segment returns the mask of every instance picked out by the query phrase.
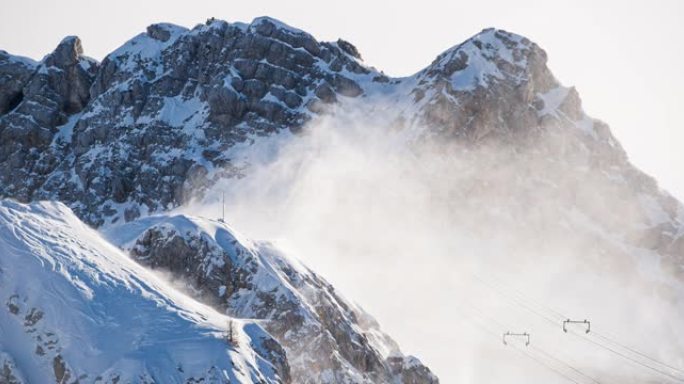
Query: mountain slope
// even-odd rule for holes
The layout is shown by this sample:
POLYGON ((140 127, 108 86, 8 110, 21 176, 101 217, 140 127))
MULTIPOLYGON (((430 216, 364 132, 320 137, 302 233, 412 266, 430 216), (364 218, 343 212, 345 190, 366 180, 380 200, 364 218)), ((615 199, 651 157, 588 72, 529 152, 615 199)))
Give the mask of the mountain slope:
POLYGON ((2 88, 0 99, 6 100, 0 120, 0 134, 4 142, 12 141, 14 145, 0 149, 2 194, 23 200, 57 198, 67 202, 84 220, 96 225, 123 219, 129 220, 149 211, 156 211, 188 201, 192 193, 219 177, 235 176, 240 173, 226 154, 227 149, 238 143, 281 130, 297 130, 316 111, 340 98, 359 96, 363 91, 358 83, 372 80, 374 72, 360 64, 355 48, 346 42, 320 43, 307 34, 269 18, 258 18, 249 25, 212 20, 191 30, 168 24, 153 25, 98 63, 83 56, 78 38, 67 38, 40 63, 22 61, 4 53, 0 60, 3 76, 11 86, 2 88), (21 169, 25 177, 18 181, 11 177, 12 169, 21 169))
MULTIPOLYGON (((390 78, 363 63, 354 46, 342 40, 332 43, 318 42, 311 35, 266 17, 247 24, 211 20, 190 30, 167 24, 155 24, 98 63, 84 56, 77 38, 66 38, 55 51, 39 62, 0 53, 0 195, 26 201, 45 199, 63 201, 85 222, 108 231, 129 230, 137 235, 115 243, 129 250, 138 262, 185 278, 200 299, 236 316, 278 321, 264 325, 289 352, 304 350, 285 331, 290 326, 307 336, 321 332, 321 366, 312 371, 317 379, 332 366, 335 373, 359 381, 391 378, 397 366, 415 366, 402 356, 389 356, 358 309, 337 296, 329 285, 305 269, 282 266, 278 252, 240 240, 227 228, 192 218, 147 218, 149 214, 172 209, 202 196, 219 181, 223 190, 245 181, 261 166, 254 158, 267 157, 266 162, 281 162, 283 149, 307 138, 299 132, 330 128, 315 119, 349 111, 335 106, 351 106, 364 124, 368 119, 384 127, 383 141, 398 131, 410 139, 400 143, 411 155, 396 179, 412 175, 422 183, 414 192, 428 190, 428 197, 400 205, 402 214, 412 206, 434 208, 429 214, 443 221, 433 228, 421 220, 431 239, 448 227, 447 239, 468 237, 447 256, 457 259, 470 249, 480 255, 497 254, 488 260, 493 265, 510 265, 525 280, 542 280, 536 288, 547 289, 575 306, 576 313, 600 312, 608 301, 620 308, 604 316, 607 324, 627 324, 651 330, 665 358, 681 355, 681 343, 673 324, 655 328, 641 313, 627 322, 619 314, 635 312, 628 303, 585 291, 581 304, 567 290, 568 285, 586 291, 585 272, 595 287, 605 283, 611 294, 632 283, 654 294, 643 301, 680 320, 681 282, 684 271, 684 206, 633 165, 606 124, 585 114, 577 90, 563 86, 548 69, 544 50, 524 37, 491 28, 444 52, 425 69, 410 77, 390 78), (279 289, 274 292, 250 281, 262 275, 279 289), (217 233, 229 233, 237 242, 229 247, 221 243, 217 233), (424 145, 432 156, 419 157, 424 145), (234 263, 238 250, 246 258, 234 263), (430 171, 416 176, 416 168, 430 171)), ((307 211, 296 219, 314 218, 310 230, 323 235, 342 227, 353 248, 369 236, 375 215, 395 218, 394 222, 379 221, 376 238, 386 238, 388 229, 409 222, 403 237, 410 240, 420 228, 391 210, 376 209, 395 196, 373 182, 382 178, 378 172, 369 180, 343 179, 330 189, 339 191, 317 216, 307 211), (338 228, 327 221, 341 204, 344 218, 366 208, 373 213, 338 228), (377 198, 369 207, 367 194, 377 198)), ((443 279, 430 278, 424 285, 435 289, 415 302, 427 314, 451 302, 454 277, 438 270, 443 279)), ((294 168, 284 170, 295 181, 326 154, 304 152, 294 168)), ((275 175, 256 179, 256 190, 274 188, 275 175)), ((322 163, 325 174, 309 189, 315 191, 337 170, 322 163)), ((289 358, 296 375, 301 375, 308 362, 289 358)), ((624 383, 630 374, 616 369, 607 378, 624 383)), ((268 205, 254 204, 248 214, 256 217, 268 205)), ((353 173, 362 175, 373 164, 365 162, 353 173)), ((369 136, 363 136, 351 145, 363 148, 369 136)), ((442 367, 452 367, 452 357, 444 354, 442 367)), ((416 266, 413 253, 405 264, 416 266)))
POLYGON ((137 264, 86 226, 64 205, 57 203, 39 203, 24 205, 4 200, 0 204, 0 282, 3 307, 0 311, 0 354, 5 382, 35 383, 42 382, 122 383, 163 382, 189 383, 200 382, 281 383, 275 366, 283 367, 284 353, 264 330, 252 322, 236 322, 237 345, 229 345, 224 336, 229 318, 204 305, 198 304, 137 264))
MULTIPOLYGON (((526 38, 490 28, 441 55, 426 69, 416 75, 417 86, 410 91, 415 101, 402 118, 422 130, 423 135, 444 142, 444 138, 457 150, 480 148, 490 158, 472 158, 476 165, 501 166, 501 172, 486 172, 476 176, 481 188, 488 189, 485 180, 491 177, 506 176, 487 185, 493 187, 506 185, 510 193, 503 205, 509 210, 519 205, 516 201, 555 201, 557 207, 575 208, 606 232, 622 238, 625 243, 653 251, 662 258, 664 268, 680 277, 684 269, 684 253, 682 231, 684 224, 684 206, 665 191, 660 189, 655 180, 632 165, 626 154, 605 123, 589 116, 583 111, 580 97, 574 88, 563 87, 546 66, 546 53, 526 38), (512 180, 515 173, 529 176, 522 180, 512 180)), ((489 203, 497 202, 500 196, 494 190, 489 203)), ((542 219, 539 225, 549 225, 542 219)), ((559 217, 569 216, 564 211, 559 217)))
POLYGON ((153 25, 98 63, 82 55, 80 41, 74 37, 65 38, 55 51, 38 63, 4 53, 0 57, 3 85, 0 95, 0 136, 4 145, 0 146, 0 194, 21 200, 54 199, 66 202, 84 221, 97 226, 177 206, 198 195, 222 177, 240 177, 248 172, 249 165, 234 149, 248 146, 261 137, 301 128, 307 121, 326 110, 323 105, 361 97, 368 104, 392 103, 397 111, 394 121, 417 127, 430 136, 451 137, 453 141, 478 143, 496 137, 521 143, 550 130, 574 132, 578 143, 601 165, 617 164, 634 179, 646 178, 627 163, 626 156, 606 125, 583 114, 577 91, 561 86, 546 66, 546 52, 525 38, 499 30, 488 29, 442 54, 429 66, 412 77, 392 79, 363 64, 356 49, 348 42, 320 43, 306 33, 269 18, 256 18, 250 25, 212 20, 191 30, 167 24, 153 25))
POLYGON ((374 319, 362 310, 343 299, 330 284, 301 264, 292 260, 268 243, 249 241, 222 222, 181 215, 169 216, 163 215, 139 219, 126 224, 108 228, 105 233, 112 242, 129 251, 134 259, 144 265, 170 272, 177 278, 187 280, 189 288, 198 298, 223 310, 233 317, 264 320, 261 324, 281 343, 288 353, 294 383, 438 383, 437 378, 415 358, 403 356, 395 342, 380 330, 374 319))

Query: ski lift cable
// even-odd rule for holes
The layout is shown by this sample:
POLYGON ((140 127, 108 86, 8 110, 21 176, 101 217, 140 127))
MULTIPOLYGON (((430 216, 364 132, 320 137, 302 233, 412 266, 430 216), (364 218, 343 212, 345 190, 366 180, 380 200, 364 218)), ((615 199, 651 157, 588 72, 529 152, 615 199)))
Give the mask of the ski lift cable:
MULTIPOLYGON (((532 355, 521 350, 514 345, 510 346, 516 350, 516 351, 522 354, 526 357, 531 359, 536 362, 543 367, 564 378, 576 384, 583 384, 566 375, 566 374, 558 369, 548 364, 532 355)), ((477 327, 482 331, 491 336, 497 338, 499 337, 496 332, 481 323, 476 321, 471 317, 472 322, 470 323, 477 327)), ((483 317, 480 317, 481 320, 487 320, 483 317)))
MULTIPOLYGON (((680 378, 660 369, 643 362, 628 355, 620 352, 611 347, 592 339, 590 335, 584 334, 578 334, 573 331, 569 331, 574 335, 591 343, 617 355, 641 366, 661 374, 678 381, 679 382, 684 382, 684 379, 680 378)), ((529 305, 521 304, 522 307, 548 321, 553 324, 554 322, 546 316, 533 309, 529 305)), ((595 334, 595 331, 592 332, 595 334)))
MULTIPOLYGON (((684 379, 674 376, 669 373, 653 367, 632 357, 618 351, 592 339, 585 335, 577 335, 576 333, 572 332, 575 335, 596 345, 644 367, 674 379, 680 382, 684 382, 684 379)), ((533 308, 529 305, 525 304, 523 300, 529 301, 529 299, 523 295, 519 293, 520 298, 513 297, 509 292, 504 292, 502 288, 497 288, 493 286, 480 277, 476 277, 481 283, 502 295, 506 296, 515 301, 524 308, 549 322, 557 326, 558 322, 541 313, 533 308)), ((683 372, 678 369, 661 362, 641 352, 637 352, 630 348, 625 348, 626 349, 642 357, 667 367, 672 370, 679 372, 683 372)), ((541 304, 539 306, 548 310, 549 308, 541 304)), ((557 313, 564 318, 567 319, 562 313, 557 313)), ((627 347, 615 342, 622 347, 627 347)), ((591 332, 595 334, 597 332, 593 331, 591 332)))
POLYGON ((578 381, 567 375, 563 372, 533 355, 527 351, 523 349, 517 347, 513 345, 512 348, 516 351, 533 360, 542 366, 564 378, 567 380, 576 384, 583 384, 578 381))
MULTIPOLYGON (((530 345, 530 335, 527 331, 523 332, 511 332, 510 329, 512 328, 496 319, 486 315, 485 313, 474 305, 470 303, 464 303, 469 306, 471 311, 475 313, 478 318, 482 321, 487 321, 495 324, 501 328, 501 330, 508 330, 505 332, 503 332, 503 344, 508 345, 507 340, 506 342, 507 337, 521 337, 525 339, 526 345, 530 345)), ((497 337, 502 334, 488 328, 489 333, 497 337)), ((466 316, 468 315, 466 312, 466 316)))
MULTIPOLYGON (((476 326, 489 335, 498 339, 498 333, 494 330, 485 325, 481 322, 479 322, 471 316, 469 316, 466 312, 466 317, 467 317, 471 320, 471 324, 475 325, 476 326)), ((480 317, 481 320, 484 320, 484 318, 480 317)))
MULTIPOLYGON (((547 352, 540 348, 533 345, 532 347, 550 359, 553 360, 562 365, 595 383, 602 384, 594 378, 571 365, 571 364, 565 361, 560 358, 555 356, 548 352, 547 352)), ((558 326, 558 322, 555 322, 539 313, 528 306, 523 305, 527 310, 535 313, 536 315, 544 317, 550 323, 554 326, 558 326)))
POLYGON ((495 287, 486 281, 478 277, 476 277, 481 283, 495 292, 507 297, 514 301, 519 305, 523 307, 529 311, 544 319, 555 326, 558 326, 558 321, 553 319, 546 315, 541 313, 525 303, 524 301, 511 295, 508 293, 503 291, 503 289, 495 287))
MULTIPOLYGON (((602 384, 594 378, 583 372, 577 368, 576 368, 569 363, 565 361, 558 357, 554 356, 540 348, 533 345, 532 348, 533 348, 540 352, 544 355, 560 364, 564 366, 595 383, 602 384)), ((490 319, 495 322, 496 322, 504 329, 508 328, 496 319, 490 319)), ((471 303, 470 306, 477 311, 481 313, 482 312, 473 305, 471 303)), ((559 324, 551 322, 555 327, 559 324)))
POLYGON ((598 380, 567 363, 561 359, 542 349, 533 345, 532 348, 538 352, 542 354, 548 358, 557 362, 560 364, 565 366, 571 370, 584 377, 590 380, 596 384, 602 384, 598 380))
MULTIPOLYGON (((514 318, 507 318, 505 324, 497 318, 487 314, 487 313, 472 301, 468 299, 462 299, 458 301, 464 305, 469 307, 471 310, 476 312, 482 317, 488 321, 495 323, 503 330, 507 330, 512 328, 511 325, 515 325, 514 328, 519 329, 526 328, 527 324, 523 324, 520 319, 514 318)), ((513 304, 507 303, 508 306, 513 304)))
MULTIPOLYGON (((476 312, 484 319, 497 324, 500 328, 505 330, 510 328, 510 324, 505 324, 496 318, 488 315, 485 313, 470 301, 463 301, 462 303, 468 306, 472 310, 476 312)), ((519 323, 515 325, 519 328, 519 323)))
MULTIPOLYGON (((470 315, 464 311, 462 311, 466 316, 472 320, 472 324, 484 331, 489 335, 495 338, 500 338, 496 331, 483 324, 484 322, 488 322, 496 324, 504 329, 508 328, 506 325, 495 319, 489 317, 481 310, 471 303, 467 303, 471 310, 471 314, 470 315), (476 320, 475 317, 479 318, 480 322, 476 320)), ((533 346, 531 347, 538 351, 544 355, 549 359, 554 361, 562 366, 566 367, 581 376, 587 378, 596 384, 602 384, 590 376, 584 373, 567 362, 546 352, 539 347, 533 346)), ((528 358, 532 358, 545 367, 573 382, 578 383, 577 381, 571 378, 560 370, 544 362, 530 354, 526 354, 528 358)), ((517 349, 519 348, 513 344, 507 344, 517 349)))
POLYGON ((557 325, 559 321, 567 319, 567 317, 561 313, 540 302, 538 302, 519 291, 499 281, 498 283, 494 282, 489 282, 483 278, 478 277, 478 280, 483 284, 489 287, 489 288, 522 304, 530 310, 534 312, 539 316, 543 317, 552 324, 557 325), (544 315, 530 307, 537 307, 549 313, 544 315))
POLYGON ((662 370, 658 368, 653 367, 643 362, 625 354, 597 341, 592 339, 585 334, 579 334, 571 330, 570 333, 593 344, 597 346, 605 349, 641 366, 668 377, 678 382, 684 383, 684 379, 662 370))
POLYGON ((652 362, 660 365, 678 373, 684 374, 684 370, 675 367, 668 364, 655 359, 639 351, 612 339, 594 330, 592 333, 595 336, 599 338, 631 352, 651 361, 652 362))
POLYGON ((511 291, 517 295, 517 296, 525 298, 529 302, 541 308, 545 309, 560 319, 566 319, 567 317, 561 312, 548 305, 526 295, 522 291, 503 282, 501 278, 498 278, 492 275, 491 279, 494 280, 490 283, 497 285, 501 288, 505 288, 506 290, 511 291))
POLYGON ((481 310, 471 303, 463 301, 461 306, 456 307, 456 309, 463 314, 466 319, 470 320, 471 324, 476 326, 490 335, 498 339, 500 335, 499 331, 491 327, 491 323, 502 329, 507 329, 506 325, 494 318, 488 316, 481 310))
MULTIPOLYGON (((615 354, 641 366, 648 369, 666 376, 675 380, 679 382, 684 382, 684 380, 667 372, 652 366, 620 352, 603 344, 592 339, 586 334, 578 334, 572 330, 570 333, 595 345, 605 349, 615 354)), ((529 306, 523 303, 519 300, 511 298, 519 303, 522 307, 546 320, 552 324, 558 325, 558 324, 545 315, 540 313, 529 306)))

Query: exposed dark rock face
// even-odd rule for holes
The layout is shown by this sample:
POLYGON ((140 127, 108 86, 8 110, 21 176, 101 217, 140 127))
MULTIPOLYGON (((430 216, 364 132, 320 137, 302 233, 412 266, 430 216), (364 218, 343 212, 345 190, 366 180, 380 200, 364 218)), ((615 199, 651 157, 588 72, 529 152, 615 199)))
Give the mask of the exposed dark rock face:
MULTIPOLYGON (((478 145, 493 140, 532 146, 536 137, 562 131, 578 139, 569 145, 586 149, 593 162, 607 168, 616 164, 639 179, 649 178, 630 167, 625 155, 605 124, 585 116, 576 90, 562 87, 546 67, 546 52, 525 38, 499 30, 486 30, 439 56, 431 65, 411 78, 391 79, 360 63, 360 55, 352 45, 342 39, 334 43, 319 42, 306 33, 267 18, 257 19, 249 25, 212 20, 191 30, 167 24, 154 25, 106 57, 100 64, 83 56, 79 39, 70 36, 40 63, 0 52, 0 195, 26 201, 40 199, 58 199, 67 203, 88 223, 97 226, 110 222, 129 221, 143 214, 181 205, 222 177, 238 177, 244 173, 244 164, 234 158, 235 144, 248 144, 265 135, 299 130, 313 115, 326 111, 325 105, 347 98, 367 97, 371 102, 377 94, 394 95, 393 103, 399 103, 397 122, 429 128, 425 136, 451 137, 453 141, 478 145)), ((663 247, 677 249, 674 244, 663 247)))
POLYGON ((0 74, 3 86, 0 95, 0 137, 6 145, 0 148, 1 194, 25 201, 55 197, 69 203, 89 224, 100 225, 106 221, 129 220, 143 213, 180 205, 215 178, 239 175, 224 152, 235 144, 287 129, 297 131, 309 118, 313 111, 321 111, 324 104, 336 101, 338 96, 357 97, 364 93, 358 82, 372 72, 358 62, 356 49, 347 42, 322 43, 305 33, 268 18, 259 18, 249 25, 212 20, 191 30, 167 24, 153 25, 107 57, 99 64, 82 56, 80 40, 70 36, 40 63, 16 60, 4 53, 0 58, 0 74))
MULTIPOLYGON (((429 126, 437 132, 472 142, 478 142, 490 136, 498 138, 502 136, 522 140, 542 126, 535 102, 539 103, 538 96, 560 86, 546 66, 546 53, 535 44, 524 38, 499 30, 490 29, 482 32, 462 44, 443 53, 429 66, 416 76, 416 86, 412 91, 413 98, 421 107, 418 114, 409 117, 429 126)), ((541 109, 544 105, 536 104, 541 109)))
MULTIPOLYGON (((394 342, 380 330, 376 322, 367 314, 340 298, 332 286, 307 268, 295 264, 267 243, 254 243, 242 239, 220 223, 177 216, 169 219, 141 219, 124 226, 111 229, 113 234, 136 232, 136 239, 126 241, 133 244, 129 251, 138 262, 153 268, 172 272, 177 277, 185 280, 196 297, 225 311, 231 316, 265 320, 263 326, 286 348, 293 383, 438 383, 437 378, 416 358, 403 356, 394 342)), ((279 366, 279 377, 287 377, 287 361, 279 366)))
POLYGON ((12 357, 5 353, 0 352, 0 383, 7 384, 22 384, 26 383, 18 369, 12 357))
POLYGON ((3 194, 24 201, 33 199, 37 191, 49 176, 51 171, 67 152, 60 150, 60 143, 55 143, 54 149, 50 148, 52 143, 58 141, 58 127, 66 123, 70 116, 81 111, 88 102, 90 87, 97 71, 97 63, 90 59, 82 57, 82 49, 79 39, 75 37, 67 37, 59 45, 54 52, 48 55, 40 64, 3 55, 2 76, 4 84, 0 93, 0 106, 5 113, 0 118, 0 140, 3 144, 0 148, 0 180, 3 194))
POLYGON ((12 111, 20 104, 24 97, 23 90, 23 86, 33 74, 37 64, 31 60, 19 58, 10 55, 4 51, 0 51, 0 70, 2 74, 0 78, 0 114, 4 115, 12 111))

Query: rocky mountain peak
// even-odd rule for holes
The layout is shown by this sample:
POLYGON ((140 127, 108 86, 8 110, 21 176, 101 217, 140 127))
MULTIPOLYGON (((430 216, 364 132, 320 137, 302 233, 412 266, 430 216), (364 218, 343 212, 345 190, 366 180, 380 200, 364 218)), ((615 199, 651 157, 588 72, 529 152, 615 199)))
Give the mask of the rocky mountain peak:
POLYGON ((67 36, 61 41, 53 52, 44 59, 44 61, 47 66, 53 66, 61 68, 72 66, 78 63, 83 53, 81 41, 77 36, 67 36))
POLYGON ((233 147, 282 131, 296 132, 314 116, 326 113, 328 105, 347 99, 365 97, 371 102, 375 94, 395 95, 406 120, 427 128, 430 134, 443 134, 473 142, 489 138, 509 138, 534 133, 554 119, 582 120, 584 116, 577 93, 561 86, 546 66, 546 53, 529 39, 505 31, 489 28, 441 54, 426 69, 407 79, 391 79, 361 62, 359 51, 347 41, 322 42, 305 32, 272 18, 260 17, 247 24, 210 19, 190 29, 166 23, 153 24, 107 56, 100 65, 84 56, 77 37, 68 37, 37 68, 16 65, 0 67, 12 85, 0 91, 0 108, 11 111, 0 118, 0 135, 11 135, 14 144, 0 149, 0 160, 13 159, 6 172, 0 172, 0 193, 26 201, 54 196, 68 203, 87 222, 98 226, 181 205, 221 178, 241 176, 243 164, 230 153, 233 147), (35 173, 22 182, 10 175, 9 169, 17 168, 35 173))
POLYGON ((543 86, 538 90, 544 92, 555 83, 552 76, 546 67, 547 57, 545 51, 525 37, 501 30, 490 28, 482 31, 462 43, 447 50, 441 54, 424 70, 419 75, 423 81, 447 81, 454 91, 466 91, 473 90, 479 87, 486 87, 497 82, 506 82, 510 85, 518 85, 533 79, 543 86))
POLYGON ((279 32, 302 36, 310 39, 315 40, 313 36, 306 32, 297 28, 291 26, 277 19, 267 16, 256 17, 249 25, 248 28, 252 31, 262 34, 266 36, 271 36, 279 32))
POLYGON ((362 60, 361 54, 359 53, 358 49, 354 45, 347 41, 340 38, 336 41, 337 46, 341 49, 346 53, 357 59, 362 60))
POLYGON ((147 27, 146 32, 148 36, 154 39, 164 42, 168 41, 171 37, 174 31, 180 30, 183 31, 187 29, 177 26, 173 24, 167 23, 157 23, 151 25, 147 27))
POLYGON ((429 127, 434 132, 445 133, 469 142, 479 142, 484 139, 492 139, 510 141, 537 134, 547 123, 547 116, 578 121, 584 117, 579 97, 574 90, 563 87, 555 78, 547 66, 547 56, 545 51, 525 37, 501 30, 486 29, 440 55, 425 69, 416 75, 416 85, 410 92, 419 109, 407 119, 429 127), (556 113, 559 108, 563 109, 562 116, 556 113))

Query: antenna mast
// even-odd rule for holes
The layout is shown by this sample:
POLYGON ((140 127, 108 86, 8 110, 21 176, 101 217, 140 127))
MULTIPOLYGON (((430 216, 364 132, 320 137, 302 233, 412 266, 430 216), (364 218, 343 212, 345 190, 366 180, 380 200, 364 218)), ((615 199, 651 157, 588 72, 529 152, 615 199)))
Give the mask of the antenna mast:
POLYGON ((225 192, 222 192, 222 215, 221 222, 224 222, 225 224, 225 192))

